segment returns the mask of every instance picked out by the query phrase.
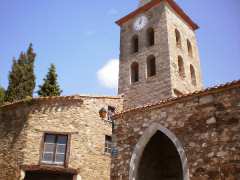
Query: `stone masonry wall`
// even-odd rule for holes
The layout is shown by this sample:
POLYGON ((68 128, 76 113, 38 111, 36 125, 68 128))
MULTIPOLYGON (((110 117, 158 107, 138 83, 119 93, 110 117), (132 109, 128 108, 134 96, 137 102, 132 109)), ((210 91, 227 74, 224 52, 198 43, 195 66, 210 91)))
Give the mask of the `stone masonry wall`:
POLYGON ((32 102, 22 103, 18 105, 13 105, 0 108, 0 170, 0 180, 18 180, 20 175, 21 166, 26 166, 41 165, 40 162, 41 153, 40 152, 42 140, 44 132, 49 132, 66 133, 71 134, 70 153, 68 165, 66 168, 70 168, 76 170, 82 179, 93 180, 99 179, 104 180, 109 180, 110 172, 110 162, 111 156, 104 153, 105 135, 112 135, 112 125, 99 117, 99 111, 102 107, 106 107, 109 105, 116 107, 119 112, 122 108, 122 102, 119 98, 111 97, 79 97, 75 100, 70 99, 54 100, 47 100, 43 102, 37 100, 32 102))
MULTIPOLYGON (((170 131, 179 139, 178 145, 181 143, 185 151, 188 162, 190 180, 240 180, 240 116, 240 84, 239 84, 229 87, 214 89, 201 93, 190 96, 184 97, 157 105, 128 111, 116 116, 116 125, 114 131, 114 146, 118 151, 118 155, 112 161, 111 176, 112 180, 129 180, 129 175, 130 169, 135 172, 138 165, 131 162, 131 158, 141 158, 136 155, 135 149, 141 149, 143 145, 139 144, 135 147, 140 138, 144 138, 149 135, 153 136, 155 134, 144 134, 153 123, 158 124, 167 129, 164 133, 170 131)), ((186 177, 188 176, 186 170, 186 177)))

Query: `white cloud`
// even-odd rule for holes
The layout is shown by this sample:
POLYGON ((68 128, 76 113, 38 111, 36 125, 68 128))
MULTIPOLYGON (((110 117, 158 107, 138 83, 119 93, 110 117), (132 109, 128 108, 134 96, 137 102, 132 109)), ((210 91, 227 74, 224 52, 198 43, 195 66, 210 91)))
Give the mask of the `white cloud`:
POLYGON ((107 88, 113 89, 117 89, 118 85, 118 80, 119 64, 119 60, 117 59, 110 59, 97 73, 97 77, 101 85, 102 85, 107 88))

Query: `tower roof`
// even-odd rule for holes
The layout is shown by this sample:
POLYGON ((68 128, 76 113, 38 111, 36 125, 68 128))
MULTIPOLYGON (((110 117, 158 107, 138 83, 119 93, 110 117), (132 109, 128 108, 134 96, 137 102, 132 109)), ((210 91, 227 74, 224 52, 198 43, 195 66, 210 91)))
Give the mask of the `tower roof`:
POLYGON ((117 21, 116 20, 116 24, 118 24, 120 26, 126 22, 130 19, 131 19, 142 13, 146 12, 146 11, 155 6, 161 2, 163 1, 167 2, 174 11, 187 23, 188 23, 190 27, 194 30, 198 29, 199 27, 182 9, 174 0, 153 0, 148 3, 145 4, 129 14, 125 16, 117 21))

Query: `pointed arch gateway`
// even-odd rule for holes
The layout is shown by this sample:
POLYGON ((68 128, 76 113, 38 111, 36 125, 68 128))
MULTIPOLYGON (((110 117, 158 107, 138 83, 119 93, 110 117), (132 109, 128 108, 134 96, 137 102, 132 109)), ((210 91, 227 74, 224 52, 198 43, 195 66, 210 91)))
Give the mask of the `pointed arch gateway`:
POLYGON ((133 152, 130 163, 129 180, 160 180, 158 179, 165 180, 189 180, 189 172, 187 163, 187 159, 183 148, 180 142, 175 135, 166 128, 157 123, 153 123, 144 133, 136 145, 133 152))

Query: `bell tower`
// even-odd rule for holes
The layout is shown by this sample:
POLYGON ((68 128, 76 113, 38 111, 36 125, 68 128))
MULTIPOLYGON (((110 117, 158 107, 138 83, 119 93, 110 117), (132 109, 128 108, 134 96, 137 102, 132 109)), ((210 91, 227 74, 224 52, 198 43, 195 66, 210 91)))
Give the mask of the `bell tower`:
POLYGON ((202 83, 200 63, 197 42, 195 32, 199 26, 176 4, 174 0, 140 0, 140 6, 134 11, 116 22, 121 27, 120 42, 120 56, 119 79, 119 94, 124 94, 124 109, 134 108, 148 104, 154 103, 167 98, 178 96, 202 89, 202 83))

